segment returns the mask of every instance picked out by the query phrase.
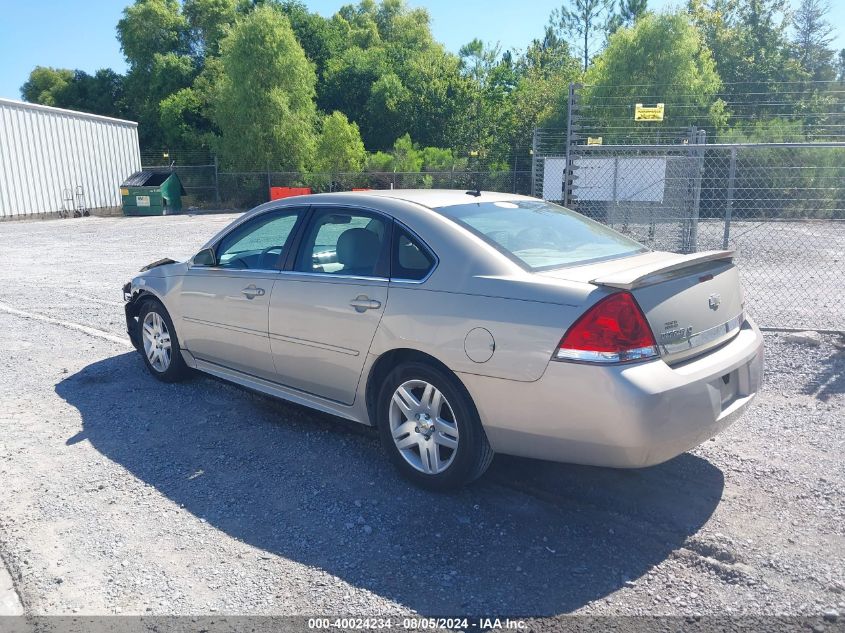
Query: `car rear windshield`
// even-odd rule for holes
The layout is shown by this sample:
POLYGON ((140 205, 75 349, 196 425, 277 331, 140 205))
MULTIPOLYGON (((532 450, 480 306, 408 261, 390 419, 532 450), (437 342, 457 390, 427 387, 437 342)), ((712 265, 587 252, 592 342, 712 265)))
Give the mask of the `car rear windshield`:
POLYGON ((505 201, 471 203, 439 207, 435 210, 473 232, 513 260, 530 270, 537 271, 622 257, 646 251, 642 245, 591 219, 554 204, 537 200, 514 199, 505 201))

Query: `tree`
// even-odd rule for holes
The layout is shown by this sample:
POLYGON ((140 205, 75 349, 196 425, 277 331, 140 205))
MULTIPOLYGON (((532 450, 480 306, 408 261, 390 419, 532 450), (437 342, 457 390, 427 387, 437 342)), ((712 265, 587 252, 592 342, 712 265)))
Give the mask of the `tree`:
POLYGON ((434 41, 430 31, 428 14, 422 10, 409 8, 399 0, 385 0, 381 3, 365 0, 359 4, 343 6, 325 28, 336 51, 325 63, 325 69, 318 84, 318 106, 327 113, 338 109, 359 125, 366 146, 371 149, 388 149, 396 138, 407 132, 424 144, 435 145, 464 139, 468 85, 461 75, 458 58, 434 41))
POLYGON ((567 4, 552 13, 551 20, 557 23, 563 32, 573 38, 579 38, 582 42, 582 48, 583 70, 587 69, 593 47, 593 40, 603 24, 602 19, 611 11, 613 0, 567 0, 567 4))
POLYGON ((357 124, 349 122, 346 116, 340 112, 336 111, 325 117, 322 124, 322 129, 317 142, 317 149, 314 167, 318 171, 336 175, 342 172, 360 172, 366 158, 366 153, 357 124))
POLYGON ((511 70, 510 59, 500 59, 500 45, 487 46, 477 38, 460 48, 459 53, 463 75, 468 79, 471 91, 471 114, 468 122, 472 132, 472 150, 482 152, 489 147, 495 137, 503 106, 514 80, 511 70))
POLYGON ((184 54, 189 53, 188 21, 181 12, 178 0, 136 0, 134 4, 124 9, 122 18, 117 24, 117 33, 121 48, 131 69, 147 70, 151 68, 156 55, 169 53, 184 54))
POLYGON ((745 95, 750 92, 755 94, 759 101, 770 100, 766 93, 772 83, 794 81, 801 78, 801 68, 791 57, 791 47, 787 37, 789 22, 789 0, 689 0, 688 11, 694 23, 703 34, 706 42, 713 54, 718 71, 729 94, 745 95))
POLYGON ((182 11, 187 22, 189 43, 193 55, 198 58, 214 57, 218 55, 220 44, 228 29, 235 23, 237 16, 238 0, 184 0, 182 11))
POLYGON ((273 5, 258 7, 239 21, 221 43, 222 72, 213 102, 213 120, 221 132, 217 145, 224 163, 242 168, 264 169, 269 168, 291 171, 304 171, 313 156, 316 118, 315 95, 316 79, 313 66, 306 58, 285 15, 273 5))
POLYGON ((647 14, 641 17, 631 29, 621 29, 610 37, 607 48, 595 58, 585 77, 583 100, 587 109, 592 104, 602 104, 601 108, 596 108, 594 118, 598 120, 597 127, 607 130, 605 141, 624 140, 611 130, 622 127, 630 129, 634 118, 634 104, 647 95, 667 104, 666 118, 662 123, 648 122, 649 130, 683 127, 693 121, 717 125, 719 112, 713 110, 715 96, 722 85, 711 53, 687 15, 682 13, 658 14, 647 14))
POLYGON ((841 49, 838 56, 837 63, 837 80, 840 82, 845 82, 845 49, 841 49))
POLYGON ((127 117, 126 101, 124 94, 124 78, 110 69, 99 69, 93 76, 81 70, 57 69, 38 66, 30 73, 30 77, 20 90, 25 101, 119 118, 127 117))
POLYGON ((647 11, 647 0, 618 0, 618 10, 612 11, 606 27, 608 34, 611 34, 620 28, 632 26, 636 20, 647 11))
POLYGON ((36 66, 31 72, 28 79, 21 88, 21 93, 24 100, 34 103, 57 107, 66 107, 64 93, 68 86, 74 79, 74 71, 67 69, 59 69, 50 67, 36 66))
POLYGON ((533 129, 539 125, 561 127, 565 125, 566 102, 569 82, 577 81, 581 76, 581 66, 579 60, 572 56, 568 45, 557 30, 551 25, 546 27, 543 39, 535 39, 516 63, 517 83, 508 96, 503 117, 505 133, 503 140, 507 145, 505 149, 512 151, 517 147, 527 147, 531 141, 533 129))
POLYGON ((279 3, 279 7, 288 18, 300 44, 303 48, 309 60, 315 64, 318 80, 318 102, 321 91, 320 82, 329 59, 338 55, 346 48, 346 44, 341 36, 341 28, 337 19, 333 18, 327 19, 316 13, 310 12, 305 4, 299 0, 285 0, 279 3))
POLYGON ((812 80, 819 81, 830 80, 835 77, 835 71, 833 65, 834 52, 830 47, 833 37, 833 28, 826 18, 830 10, 830 6, 820 0, 802 0, 793 18, 794 37, 793 41, 800 64, 812 80))

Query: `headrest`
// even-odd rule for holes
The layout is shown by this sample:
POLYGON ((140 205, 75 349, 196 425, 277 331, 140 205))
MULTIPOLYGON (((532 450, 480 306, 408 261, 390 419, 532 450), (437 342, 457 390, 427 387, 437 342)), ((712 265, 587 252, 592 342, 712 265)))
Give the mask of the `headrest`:
POLYGON ((375 266, 380 254, 381 243, 379 237, 375 232, 362 228, 354 228, 345 230, 339 237, 336 249, 337 260, 346 268, 367 268, 375 266))

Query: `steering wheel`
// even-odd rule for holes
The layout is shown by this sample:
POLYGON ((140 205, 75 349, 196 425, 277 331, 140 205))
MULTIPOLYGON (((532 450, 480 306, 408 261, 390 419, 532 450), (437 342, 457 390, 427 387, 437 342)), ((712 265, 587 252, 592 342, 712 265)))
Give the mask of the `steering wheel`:
POLYGON ((271 246, 263 249, 259 257, 259 264, 260 268, 265 269, 274 269, 278 263, 278 259, 282 252, 284 247, 276 245, 277 246, 271 246), (276 262, 269 267, 265 265, 265 259, 273 250, 278 250, 279 252, 276 256, 276 262))

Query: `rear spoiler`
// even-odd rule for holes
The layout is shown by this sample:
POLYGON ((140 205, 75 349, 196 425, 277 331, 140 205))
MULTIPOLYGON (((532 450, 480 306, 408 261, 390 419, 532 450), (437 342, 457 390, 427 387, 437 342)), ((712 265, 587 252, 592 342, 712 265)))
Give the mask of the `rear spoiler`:
POLYGON ((707 251, 685 255, 678 254, 656 262, 613 273, 591 280, 592 284, 626 290, 631 290, 636 288, 661 282, 679 276, 679 271, 709 263, 723 260, 730 261, 734 258, 734 250, 722 250, 720 251, 707 251))

